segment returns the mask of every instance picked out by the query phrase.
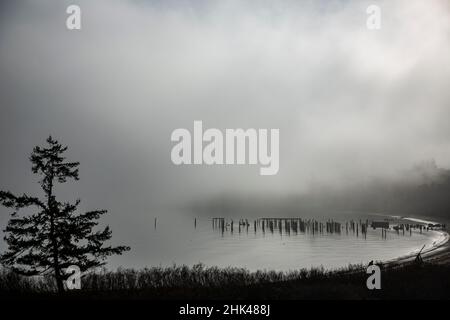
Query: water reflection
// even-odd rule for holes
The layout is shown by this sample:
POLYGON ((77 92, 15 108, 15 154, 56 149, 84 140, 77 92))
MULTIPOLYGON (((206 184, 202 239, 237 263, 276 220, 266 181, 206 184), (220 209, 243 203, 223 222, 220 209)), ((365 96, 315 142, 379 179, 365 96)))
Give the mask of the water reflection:
MULTIPOLYGON (((424 245, 430 247, 441 235, 426 224, 400 219, 385 219, 378 216, 357 216, 346 219, 293 217, 279 218, 268 217, 254 218, 194 217, 188 216, 185 211, 167 216, 149 217, 150 228, 145 239, 141 237, 132 243, 134 250, 122 260, 113 261, 112 267, 119 265, 126 267, 135 267, 178 264, 193 265, 202 261, 205 265, 224 267, 230 266, 243 267, 253 270, 263 269, 288 270, 318 266, 333 268, 345 266, 351 263, 366 263, 372 260, 389 260, 419 250, 424 245)), ((141 225, 145 227, 144 221, 141 225)))

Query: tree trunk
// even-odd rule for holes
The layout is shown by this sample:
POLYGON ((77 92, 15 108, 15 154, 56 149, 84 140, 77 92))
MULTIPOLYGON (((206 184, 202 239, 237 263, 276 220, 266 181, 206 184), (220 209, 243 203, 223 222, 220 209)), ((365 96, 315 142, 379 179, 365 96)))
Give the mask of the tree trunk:
POLYGON ((55 274, 55 278, 57 286, 58 293, 62 293, 65 291, 59 263, 58 251, 58 247, 57 243, 55 225, 55 217, 57 209, 53 206, 52 199, 53 195, 52 192, 53 186, 53 177, 49 182, 49 187, 47 197, 48 195, 48 207, 50 218, 50 240, 52 244, 53 254, 53 266, 55 274))
POLYGON ((58 293, 63 293, 65 291, 64 286, 63 280, 60 274, 59 268, 57 272, 55 269, 55 276, 57 287, 58 293))

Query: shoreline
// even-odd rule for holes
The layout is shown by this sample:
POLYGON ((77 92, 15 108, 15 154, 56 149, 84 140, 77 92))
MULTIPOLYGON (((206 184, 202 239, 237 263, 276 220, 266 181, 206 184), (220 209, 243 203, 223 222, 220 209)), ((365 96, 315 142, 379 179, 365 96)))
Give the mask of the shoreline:
MULTIPOLYGON (((439 234, 439 239, 434 242, 429 248, 425 247, 421 254, 423 261, 428 262, 450 264, 450 236, 447 230, 432 230, 439 234)), ((388 268, 402 266, 414 262, 420 248, 411 252, 403 256, 402 256, 381 262, 383 266, 388 267, 388 268)), ((396 216, 386 215, 389 217, 395 218, 401 220, 407 220, 424 224, 437 224, 437 222, 418 218, 413 218, 400 216, 396 216)))
MULTIPOLYGON (((450 262, 450 235, 445 231, 437 231, 443 236, 443 240, 429 248, 421 252, 422 259, 426 262, 430 262, 442 264, 442 263, 449 264, 450 262)), ((383 262, 383 265, 390 267, 397 265, 402 265, 414 262, 417 252, 413 252, 407 255, 383 262)))

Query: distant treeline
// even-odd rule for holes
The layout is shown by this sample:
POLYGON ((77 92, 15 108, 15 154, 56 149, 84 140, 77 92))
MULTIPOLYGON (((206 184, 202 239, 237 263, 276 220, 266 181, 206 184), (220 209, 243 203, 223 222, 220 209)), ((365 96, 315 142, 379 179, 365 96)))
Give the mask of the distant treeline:
POLYGON ((428 161, 420 164, 409 170, 403 172, 394 178, 388 179, 374 178, 364 183, 334 187, 324 186, 316 186, 306 193, 301 195, 247 197, 232 195, 225 196, 207 201, 200 201, 192 204, 191 209, 196 213, 202 213, 208 216, 252 216, 256 217, 273 216, 294 216, 305 215, 309 216, 350 212, 382 213, 396 215, 406 215, 427 216, 450 219, 450 170, 439 168, 434 161, 428 161))
POLYGON ((403 173, 399 178, 388 181, 384 180, 375 180, 370 182, 363 186, 355 187, 340 191, 331 192, 327 197, 326 192, 321 198, 324 206, 337 208, 343 210, 349 209, 349 210, 369 212, 378 212, 396 215, 407 215, 428 216, 446 218, 450 218, 450 170, 438 168, 433 160, 421 164, 403 173))

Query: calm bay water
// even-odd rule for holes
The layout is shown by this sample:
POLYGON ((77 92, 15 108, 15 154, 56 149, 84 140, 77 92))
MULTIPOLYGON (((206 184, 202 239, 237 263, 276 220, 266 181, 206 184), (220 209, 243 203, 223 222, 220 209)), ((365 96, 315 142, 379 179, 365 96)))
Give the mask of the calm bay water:
MULTIPOLYGON (((120 266, 141 268, 146 266, 191 265, 201 262, 207 266, 232 267, 243 267, 253 270, 269 269, 280 270, 291 270, 305 267, 320 266, 327 268, 336 268, 357 263, 367 263, 373 260, 390 260, 419 250, 424 245, 429 248, 440 239, 441 233, 434 231, 425 231, 421 234, 418 230, 400 232, 389 230, 383 239, 381 229, 368 228, 366 236, 362 234, 360 228, 358 236, 353 232, 346 233, 345 222, 350 220, 334 220, 342 223, 340 233, 326 233, 297 232, 275 229, 271 232, 267 227, 264 233, 259 227, 255 232, 253 223, 254 219, 248 219, 250 225, 248 229, 243 225, 239 233, 238 223, 239 219, 234 219, 233 233, 229 225, 223 232, 220 228, 213 229, 212 218, 197 218, 195 226, 193 217, 186 214, 180 214, 169 218, 162 216, 158 217, 156 227, 154 225, 154 218, 150 217, 145 226, 147 232, 144 234, 136 233, 133 243, 127 243, 132 246, 132 251, 121 257, 112 257, 109 266, 114 268, 120 266)), ((384 220, 378 216, 359 216, 363 220, 384 220)), ((315 218, 322 223, 328 219, 315 218)), ((398 223, 392 220, 390 225, 398 223)))

